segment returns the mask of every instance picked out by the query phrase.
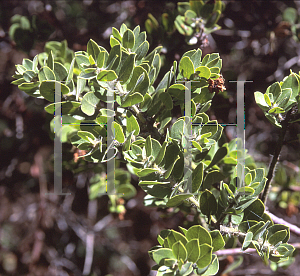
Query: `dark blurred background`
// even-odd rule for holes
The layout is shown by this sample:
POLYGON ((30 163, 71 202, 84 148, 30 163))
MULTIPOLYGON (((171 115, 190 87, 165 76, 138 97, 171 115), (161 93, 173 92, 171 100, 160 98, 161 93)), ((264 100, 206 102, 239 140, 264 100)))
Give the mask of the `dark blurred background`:
MULTIPOLYGON (((31 58, 43 51, 45 43, 52 40, 61 41, 66 39, 69 47, 75 51, 86 50, 87 41, 91 38, 106 49, 110 49, 109 42, 112 27, 119 29, 123 22, 132 29, 139 24, 143 32, 149 12, 161 23, 162 12, 175 13, 177 1, 97 1, 93 0, 73 1, 40 1, 2 0, 0 4, 0 224, 0 275, 82 275, 86 261, 86 242, 92 221, 98 225, 94 243, 94 257, 89 275, 147 276, 156 274, 150 271, 153 264, 146 252, 157 243, 156 237, 160 230, 167 228, 177 229, 186 219, 193 220, 193 215, 186 217, 182 213, 143 207, 144 192, 137 186, 137 179, 131 178, 138 191, 137 196, 124 203, 127 210, 120 215, 109 213, 108 198, 102 197, 92 202, 88 198, 88 186, 89 168, 95 165, 74 161, 74 152, 69 144, 64 144, 64 188, 73 194, 69 196, 45 195, 45 191, 51 191, 53 174, 51 163, 53 152, 53 142, 49 125, 52 117, 43 110, 47 101, 30 97, 11 84, 16 64, 20 64, 23 58, 31 58), (10 28, 16 19, 15 15, 25 16, 24 29, 12 39, 10 28)), ((292 70, 298 73, 300 66, 300 42, 292 36, 291 26, 284 23, 282 14, 287 7, 292 7, 299 11, 300 1, 227 1, 225 9, 218 23, 222 28, 208 36, 209 45, 202 49, 203 53, 219 52, 223 61, 222 73, 226 81, 227 91, 214 97, 209 115, 221 123, 234 123, 236 115, 236 84, 228 81, 242 79, 254 81, 245 85, 245 106, 246 146, 258 166, 267 167, 277 141, 279 130, 270 124, 254 100, 254 91, 264 92, 271 83, 282 80, 292 70)), ((270 195, 269 209, 294 224, 300 226, 299 205, 300 201, 299 182, 300 149, 299 142, 300 125, 296 123, 290 126, 280 158, 275 186, 270 195)), ((202 45, 188 45, 183 36, 176 32, 169 35, 159 31, 147 34, 151 50, 158 45, 163 45, 160 79, 171 66, 174 60, 179 60, 182 54, 188 50, 197 48, 202 45)), ((300 259, 285 270, 281 268, 277 271, 264 267, 258 256, 245 255, 242 266, 226 275, 298 275, 300 259)), ((220 262, 220 274, 235 259, 229 255, 220 262)), ((235 133, 225 129, 228 138, 234 138, 235 133)), ((298 241, 292 234, 291 242, 298 241)))

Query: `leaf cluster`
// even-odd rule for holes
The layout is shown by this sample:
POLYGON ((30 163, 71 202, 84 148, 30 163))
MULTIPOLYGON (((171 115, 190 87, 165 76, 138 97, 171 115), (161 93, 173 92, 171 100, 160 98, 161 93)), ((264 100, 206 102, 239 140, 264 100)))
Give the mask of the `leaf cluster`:
MULTIPOLYGON (((87 50, 74 52, 68 48, 66 42, 48 42, 43 53, 39 54, 32 60, 24 59, 22 63, 17 65, 13 83, 30 96, 45 99, 51 103, 44 108, 48 113, 61 116, 63 126, 58 134, 62 142, 71 142, 75 147, 84 152, 81 158, 94 163, 105 163, 114 158, 125 161, 129 172, 139 177, 139 185, 146 193, 145 206, 173 207, 193 206, 210 227, 211 232, 198 224, 186 230, 182 229, 183 234, 168 229, 158 237, 160 246, 150 251, 150 255, 157 264, 158 275, 188 275, 193 271, 198 274, 213 275, 218 272, 218 259, 212 252, 224 247, 224 241, 221 234, 236 234, 236 230, 225 225, 242 226, 243 248, 255 247, 264 260, 280 261, 290 256, 294 248, 286 244, 289 237, 288 228, 269 226, 273 221, 264 213, 265 207, 258 197, 265 187, 266 181, 263 169, 257 169, 252 158, 242 151, 241 141, 236 139, 227 143, 221 142, 223 127, 215 120, 210 120, 206 113, 216 92, 209 88, 213 81, 221 78, 222 61, 218 53, 207 54, 203 58, 201 49, 187 51, 177 64, 176 60, 157 85, 157 77, 161 67, 160 45, 148 54, 149 43, 146 39, 146 32, 140 32, 140 26, 131 31, 124 23, 119 30, 113 28, 110 40, 110 52, 91 39, 87 45, 87 50), (173 116, 172 111, 175 106, 179 106, 184 116, 179 117, 169 128, 173 116), (187 106, 186 95, 190 89, 190 99, 187 106), (239 160, 245 160, 245 171, 239 160), (252 224, 250 229, 246 228, 249 220, 252 224)), ((269 117, 279 124, 278 117, 282 111, 287 112, 299 99, 299 76, 293 73, 282 82, 270 86, 265 95, 257 91, 255 95, 260 105, 269 117)), ((121 197, 127 199, 135 195, 136 190, 129 182, 129 173, 116 171, 118 184, 116 188, 121 197)), ((94 198, 106 191, 105 179, 102 174, 96 174, 91 180, 90 199, 94 198)), ((210 1, 203 5, 201 1, 193 1, 189 4, 196 14, 210 7, 210 1)), ((111 211, 118 212, 116 197, 111 197, 112 206, 111 211)), ((220 1, 215 1, 213 9, 221 9, 220 1)), ((54 120, 50 123, 54 128, 54 120)))
POLYGON ((300 100, 299 94, 300 90, 299 86, 300 78, 299 74, 291 72, 291 74, 283 79, 280 83, 276 82, 269 86, 264 95, 260 92, 255 92, 254 94, 257 105, 263 110, 266 117, 272 124, 280 128, 282 127, 281 123, 288 111, 292 109, 294 106, 298 105, 298 112, 299 114, 300 100))

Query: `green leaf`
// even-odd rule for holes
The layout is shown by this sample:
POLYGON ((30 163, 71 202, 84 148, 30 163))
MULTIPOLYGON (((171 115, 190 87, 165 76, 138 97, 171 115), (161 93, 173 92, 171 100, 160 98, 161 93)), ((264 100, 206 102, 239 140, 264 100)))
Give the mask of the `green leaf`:
POLYGON ((60 63, 56 62, 54 62, 54 69, 55 79, 58 81, 63 81, 67 78, 68 74, 68 72, 66 68, 60 63))
POLYGON ((246 250, 251 244, 253 236, 253 233, 252 232, 248 232, 245 237, 243 242, 242 249, 242 250, 246 250))
POLYGON ((149 49, 149 43, 148 41, 144 41, 135 51, 136 55, 137 53, 136 60, 140 60, 145 57, 145 56, 147 53, 149 49))
POLYGON ((16 75, 19 77, 15 77, 17 76, 15 75, 12 77, 17 78, 19 78, 11 82, 11 84, 18 85, 19 85, 25 82, 24 77, 23 79, 20 75, 16 75))
POLYGON ((134 33, 129 29, 128 29, 124 32, 123 37, 122 43, 124 48, 129 48, 129 49, 133 48, 134 44, 135 44, 135 40, 134 33))
POLYGON ((86 69, 85 71, 81 72, 80 76, 77 78, 81 78, 86 80, 90 80, 96 78, 96 71, 93 67, 92 69, 86 69))
POLYGON ((194 22, 196 17, 197 17, 197 15, 194 11, 190 10, 187 10, 184 15, 185 15, 185 22, 190 25, 194 22))
POLYGON ((278 98, 277 101, 277 105, 282 108, 285 109, 286 107, 286 105, 290 99, 292 94, 292 89, 290 88, 284 88, 286 89, 282 89, 282 93, 281 94, 278 98))
POLYGON ((87 52, 89 56, 91 55, 95 61, 96 61, 100 52, 100 48, 96 42, 94 40, 90 39, 87 45, 87 52))
POLYGON ((189 26, 186 25, 183 21, 183 17, 179 15, 175 18, 174 24, 179 33, 186 36, 189 36, 193 34, 193 29, 189 26))
POLYGON ((194 265, 190 262, 185 262, 187 263, 183 264, 179 272, 179 275, 182 276, 187 276, 191 274, 193 270, 193 266, 191 265, 194 265))
POLYGON ((155 139, 151 138, 152 146, 152 150, 151 154, 154 158, 155 160, 158 155, 161 148, 161 144, 155 139))
POLYGON ((292 245, 288 244, 280 244, 282 245, 278 246, 277 250, 280 255, 283 255, 280 257, 284 258, 290 256, 291 256, 291 255, 295 249, 292 245))
POLYGON ((202 66, 204 66, 209 62, 210 58, 210 54, 206 54, 203 59, 201 63, 202 66))
POLYGON ((168 200, 167 205, 167 207, 174 207, 179 205, 186 199, 192 196, 191 194, 178 194, 180 195, 176 195, 168 200))
POLYGON ((185 91, 186 87, 184 85, 180 84, 174 84, 169 87, 167 92, 174 97, 176 97, 176 98, 181 100, 184 101, 185 97, 185 91))
POLYGON ((171 230, 168 236, 168 241, 169 245, 171 245, 172 246, 176 241, 181 241, 184 246, 186 246, 186 245, 188 241, 185 236, 178 232, 173 230, 171 230), (173 241, 173 243, 171 242, 173 241), (172 243, 172 245, 171 244, 172 243))
POLYGON ((22 91, 23 91, 29 95, 34 96, 32 97, 37 97, 41 96, 39 92, 40 92, 39 89, 39 84, 38 82, 34 83, 36 82, 25 83, 27 82, 23 83, 19 85, 18 84, 18 88, 22 91))
POLYGON ((268 106, 272 106, 272 104, 268 95, 269 94, 264 94, 264 99, 268 106))
POLYGON ((122 198, 127 199, 133 198, 136 194, 137 192, 135 188, 132 184, 126 183, 117 187, 116 192, 119 196, 120 194, 122 198))
POLYGON ((218 57, 212 60, 208 60, 210 61, 204 66, 210 68, 217 67, 218 69, 218 65, 220 61, 220 58, 218 57))
POLYGON ((273 98, 273 101, 276 102, 278 98, 281 93, 281 88, 279 83, 277 82, 273 83, 272 85, 267 88, 266 93, 271 94, 272 94, 273 98))
POLYGON ((134 52, 127 57, 125 61, 121 66, 120 73, 118 78, 121 82, 121 84, 124 84, 129 82, 130 78, 131 75, 134 67, 135 62, 135 58, 136 54, 134 52))
POLYGON ((176 259, 174 255, 173 254, 172 250, 168 248, 161 248, 154 251, 153 250, 152 256, 154 261, 159 265, 163 265, 163 261, 166 259, 176 259))
POLYGON ((214 196, 210 191, 206 190, 201 194, 200 199, 200 209, 203 214, 207 216, 214 215, 217 211, 217 204, 216 200, 214 196))
POLYGON ((195 225, 191 227, 190 227, 186 233, 186 237, 189 241, 193 239, 198 239, 200 245, 205 244, 212 245, 212 239, 208 231, 203 227, 199 225, 195 225))
POLYGON ((55 93, 57 93, 61 92, 61 94, 59 94, 59 97, 61 97, 61 95, 68 94, 70 91, 70 89, 65 85, 56 81, 48 80, 44 81, 43 81, 40 86, 40 93, 43 97, 49 101, 54 102, 55 100, 55 93))
POLYGON ((100 81, 112 81, 116 79, 117 79, 117 75, 116 75, 115 71, 111 70, 102 70, 98 73, 97 78, 97 80, 100 81))
POLYGON ((56 79, 55 76, 54 72, 53 72, 49 67, 45 66, 41 68, 38 74, 39 81, 41 82, 47 80, 54 80, 56 79))
POLYGON ((134 131, 134 135, 138 135, 140 131, 140 128, 138 123, 134 115, 128 110, 126 113, 126 131, 127 135, 133 131, 134 131))
POLYGON ((71 62, 68 74, 66 81, 69 81, 73 79, 74 70, 75 58, 73 58, 72 62, 71 62))
POLYGON ((91 187, 90 185, 89 195, 89 199, 91 200, 96 198, 100 195, 98 194, 105 193, 106 191, 106 184, 105 177, 103 178, 98 174, 97 174, 91 178, 90 181, 91 187))
POLYGON ((72 101, 64 101, 66 102, 54 103, 50 104, 44 108, 47 113, 54 114, 55 110, 55 105, 56 107, 59 103, 61 106, 61 114, 63 115, 67 114, 71 114, 77 110, 81 105, 81 103, 72 101))
POLYGON ((202 148, 199 143, 195 142, 197 141, 192 141, 192 145, 196 148, 201 152, 202 152, 202 148))
POLYGON ((186 234, 186 233, 188 230, 180 226, 178 226, 181 231, 185 236, 186 234))
POLYGON ((245 185, 248 186, 249 186, 252 181, 252 174, 251 173, 247 173, 245 177, 245 185))
MULTIPOLYGON (((27 82, 31 82, 32 80, 36 75, 36 74, 35 72, 31 70, 27 70, 23 75, 24 80, 27 82)), ((22 81, 21 83, 23 83, 22 81)))
POLYGON ((78 54, 76 52, 75 56, 75 59, 79 68, 82 69, 84 69, 84 66, 88 66, 90 65, 89 58, 87 56, 82 54, 78 54))
POLYGON ((118 43, 118 45, 113 46, 111 50, 107 59, 106 65, 107 67, 106 69, 116 70, 118 67, 120 63, 121 57, 121 47, 118 43))
POLYGON ((146 176, 150 174, 159 171, 156 169, 148 168, 144 168, 146 169, 143 169, 138 172, 137 171, 137 176, 142 177, 146 176))
POLYGON ((90 143, 93 143, 96 139, 94 135, 90 132, 86 131, 79 131, 78 130, 77 135, 86 141, 90 143))
POLYGON ((119 143, 123 143, 125 142, 125 138, 122 128, 118 123, 114 121, 113 124, 114 124, 115 134, 115 138, 119 143))
POLYGON ((54 59, 52 51, 51 50, 48 56, 47 62, 47 66, 52 70, 54 69, 54 59))
POLYGON ((212 242, 213 252, 217 251, 224 247, 225 246, 225 242, 219 230, 214 230, 209 232, 212 238, 212 242))
POLYGON ((152 145, 151 136, 149 135, 146 139, 145 146, 146 152, 146 156, 149 157, 151 156, 152 152, 152 145))
MULTIPOLYGON (((204 66, 200 66, 194 71, 198 72, 199 77, 207 79, 209 79, 211 75, 210 69, 208 67, 204 66)), ((202 62, 203 64, 203 61, 202 62)))
POLYGON ((108 53, 105 51, 101 51, 98 56, 97 61, 96 59, 97 65, 98 68, 103 68, 106 64, 106 62, 108 58, 108 53))
POLYGON ((81 104, 81 108, 82 112, 89 116, 90 116, 94 115, 96 107, 100 100, 100 99, 95 96, 94 92, 88 92, 83 96, 81 104))
POLYGON ((203 275, 216 275, 219 270, 219 262, 217 256, 218 255, 212 254, 212 259, 211 263, 208 268, 203 275))
POLYGON ((278 122, 274 116, 275 115, 267 114, 265 113, 266 118, 274 125, 280 128, 282 128, 282 127, 278 122))
POLYGON ((196 263, 198 267, 199 268, 203 268, 207 266, 211 263, 212 259, 212 251, 213 247, 208 244, 205 243, 200 245, 200 256, 197 262, 196 263))
POLYGON ((167 143, 168 142, 164 141, 154 162, 158 165, 161 163, 165 155, 167 143))
MULTIPOLYGON (((24 58, 22 62, 22 67, 26 69, 23 71, 27 70, 31 70, 35 69, 33 67, 33 61, 30 60, 26 58, 24 58)), ((21 71, 20 73, 22 74, 21 71)), ((21 66, 20 64, 19 66, 21 66)))
POLYGON ((184 2, 180 2, 177 4, 181 3, 184 4, 188 4, 188 8, 190 8, 196 13, 198 17, 200 16, 200 12, 204 4, 202 0, 198 0, 200 1, 191 1, 189 4, 184 2))
POLYGON ((169 93, 165 92, 162 92, 159 96, 159 97, 163 103, 167 110, 172 110, 173 108, 173 102, 171 97, 169 93))
POLYGON ((264 96, 265 95, 260 92, 256 92, 254 93, 255 99, 255 100, 257 104, 262 110, 267 111, 269 108, 268 104, 266 102, 264 96))
POLYGON ((201 59, 202 53, 201 49, 196 49, 198 50, 194 52, 190 57, 193 63, 194 67, 194 68, 198 68, 201 64, 201 59))
POLYGON ((240 194, 247 195, 253 195, 255 191, 253 188, 249 187, 242 187, 238 189, 237 188, 237 192, 240 194))
POLYGON ((127 85, 127 90, 132 92, 138 92, 142 94, 143 96, 147 93, 150 83, 150 81, 146 70, 140 66, 136 66, 133 70, 130 81, 127 85), (143 76, 143 79, 140 78, 143 76))
POLYGON ((127 107, 132 106, 139 103, 143 101, 143 97, 140 93, 136 92, 131 95, 128 95, 122 104, 121 107, 127 107))
POLYGON ((179 139, 180 141, 184 132, 184 121, 182 120, 177 120, 172 126, 170 133, 170 137, 174 139, 179 139))
POLYGON ((292 25, 296 23, 298 16, 297 10, 291 7, 289 7, 285 9, 283 13, 283 20, 288 22, 292 25))
POLYGON ((192 74, 194 74, 194 66, 190 58, 186 56, 180 60, 179 67, 179 71, 183 76, 184 78, 189 79, 192 74))
POLYGON ((122 38, 121 35, 118 30, 114 27, 112 27, 112 34, 115 38, 121 42, 122 42, 122 38))
POLYGON ((299 93, 299 84, 298 79, 295 74, 296 73, 292 73, 284 80, 282 86, 281 85, 282 90, 286 88, 291 88, 292 92, 291 99, 295 99, 295 98, 299 93))
POLYGON ((16 68, 19 74, 25 74, 23 73, 27 70, 29 70, 23 66, 18 64, 19 65, 15 65, 16 68))
POLYGON ((177 241, 177 242, 173 244, 172 249, 173 254, 176 258, 177 260, 181 260, 181 258, 184 262, 185 261, 187 257, 187 252, 182 242, 181 241, 177 241))
POLYGON ((203 189, 210 189, 212 184, 217 183, 223 180, 225 177, 222 173, 216 170, 209 172, 205 177, 205 178, 203 182, 203 189))
POLYGON ((227 155, 228 151, 226 147, 222 147, 218 149, 213 158, 211 162, 207 168, 206 169, 206 170, 212 167, 221 160, 227 155))
POLYGON ((124 33, 128 28, 127 28, 126 24, 123 23, 120 28, 120 34, 123 35, 124 33))
POLYGON ((173 73, 169 71, 168 71, 158 85, 155 91, 158 93, 159 92, 163 91, 169 87, 170 83, 170 80, 173 78, 169 75, 171 74, 172 75, 173 73))
POLYGON ((203 167, 204 167, 202 162, 201 161, 193 171, 192 174, 192 193, 194 193, 198 191, 202 183, 203 179, 203 167))
POLYGON ((77 80, 77 87, 76 96, 76 100, 80 99, 79 98, 79 96, 84 89, 86 85, 86 79, 85 79, 78 77, 77 80))
POLYGON ((140 181, 138 185, 142 186, 143 185, 162 185, 169 184, 169 182, 165 182, 153 181, 140 181))
POLYGON ((207 20, 206 25, 205 23, 205 28, 211 28, 216 24, 220 17, 221 13, 221 11, 217 10, 219 11, 214 11, 207 20))
POLYGON ((275 245, 284 240, 288 233, 288 231, 286 230, 281 230, 277 232, 272 235, 268 238, 268 242, 273 245, 275 245))
POLYGON ((290 234, 289 227, 286 226, 282 224, 274 224, 274 225, 269 227, 268 230, 268 234, 267 238, 270 239, 271 236, 278 232, 282 230, 286 230, 287 231, 287 235, 286 236, 282 241, 284 243, 285 243, 289 240, 290 236, 290 234))
POLYGON ((200 255, 200 248, 198 239, 192 239, 185 245, 187 252, 187 260, 193 263, 195 263, 198 259, 200 255))
POLYGON ((280 107, 275 107, 271 109, 267 112, 269 113, 273 114, 272 113, 276 114, 285 113, 285 110, 280 107))
POLYGON ((175 168, 175 165, 180 164, 176 162, 180 160, 180 156, 178 154, 176 158, 174 161, 171 165, 167 166, 165 167, 167 167, 167 171, 166 171, 164 176, 166 180, 168 178, 169 178, 171 174, 173 171, 174 170, 174 174, 173 172, 174 177, 179 178, 181 175, 177 177, 175 176, 176 172, 177 171, 173 169, 175 168))
POLYGON ((263 203, 260 199, 256 199, 252 204, 245 209, 244 214, 244 219, 253 220, 257 220, 263 215, 265 208, 263 203))

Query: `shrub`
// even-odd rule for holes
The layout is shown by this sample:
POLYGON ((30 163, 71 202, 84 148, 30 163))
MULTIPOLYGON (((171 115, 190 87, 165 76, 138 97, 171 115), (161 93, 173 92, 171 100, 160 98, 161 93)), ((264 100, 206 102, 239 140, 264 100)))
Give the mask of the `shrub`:
MULTIPOLYGON (((269 183, 271 176, 267 179, 263 169, 256 167, 251 157, 246 155, 244 178, 237 160, 242 154, 238 138, 227 143, 221 140, 223 127, 205 113, 209 109, 214 94, 224 91, 224 80, 221 74, 222 61, 217 53, 208 54, 203 57, 200 49, 189 51, 183 54, 178 64, 175 60, 173 65, 160 81, 157 80, 161 64, 160 45, 148 54, 149 46, 145 32, 140 32, 140 26, 131 31, 123 24, 120 30, 113 28, 110 40, 111 50, 107 50, 92 40, 87 43, 87 51, 74 52, 67 48, 66 42, 47 42, 44 52, 34 57, 33 61, 25 58, 21 64, 17 65, 13 83, 30 96, 47 99, 51 103, 44 108, 48 113, 53 114, 61 105, 62 129, 58 135, 85 153, 81 158, 96 163, 106 163, 115 158, 126 163, 129 172, 139 177, 139 185, 147 194, 144 201, 146 206, 155 206, 188 212, 192 209, 196 209, 195 222, 187 229, 180 227, 182 233, 172 230, 163 230, 158 236, 159 245, 149 250, 150 257, 157 263, 153 269, 158 271, 156 275, 189 275, 193 272, 199 275, 214 275, 218 272, 219 263, 216 252, 224 247, 228 236, 238 236, 242 245, 242 250, 254 248, 265 263, 290 261, 295 247, 287 243, 291 233, 286 225, 274 224, 270 216, 265 213, 266 182, 269 183), (172 122, 174 106, 180 106, 182 116, 172 122), (61 103, 55 102, 55 87, 61 88, 61 103), (186 109, 186 93, 190 93, 190 110, 186 109), (114 136, 110 137, 110 129, 114 129, 114 136), (263 201, 257 197, 263 192, 263 201)), ((281 83, 276 83, 269 87, 265 95, 256 92, 256 99, 270 121, 280 127, 282 121, 289 119, 288 115, 299 100, 299 76, 294 72, 281 83), (287 113, 285 120, 281 115, 287 113)), ((135 195, 135 189, 129 182, 128 173, 116 174, 116 194, 113 198, 129 198, 135 195)), ((99 173, 92 180, 90 199, 102 194, 108 189, 104 177, 99 173)))

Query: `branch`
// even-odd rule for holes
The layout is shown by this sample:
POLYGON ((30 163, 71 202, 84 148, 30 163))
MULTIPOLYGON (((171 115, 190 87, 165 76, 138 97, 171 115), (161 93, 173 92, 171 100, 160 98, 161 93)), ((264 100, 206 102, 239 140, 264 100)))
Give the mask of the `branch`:
MULTIPOLYGON (((227 249, 219 250, 216 252, 213 253, 217 255, 217 256, 230 255, 238 255, 248 253, 252 253, 256 252, 256 249, 250 248, 244 251, 242 251, 242 248, 235 248, 233 249, 227 249)), ((300 243, 293 243, 292 246, 299 249, 300 247, 300 243)))
POLYGON ((95 235, 94 231, 91 231, 87 233, 86 238, 86 251, 85 260, 84 264, 83 275, 88 275, 90 274, 93 260, 94 251, 94 247, 95 235))
POLYGON ((279 155, 281 151, 283 145, 284 139, 288 126, 289 123, 292 110, 293 109, 289 110, 284 121, 282 123, 282 130, 280 133, 280 135, 279 140, 275 149, 274 155, 270 164, 268 173, 267 178, 267 180, 265 188, 261 197, 262 202, 266 205, 266 203, 271 186, 271 182, 273 177, 274 171, 276 164, 278 161, 279 155))
POLYGON ((270 216, 270 217, 274 222, 274 223, 278 224, 282 224, 289 227, 291 232, 292 232, 297 235, 300 236, 300 228, 286 221, 281 218, 279 218, 273 214, 267 211, 265 211, 266 214, 270 216))
MULTIPOLYGON (((93 260, 94 252, 95 232, 92 230, 86 233, 86 252, 84 266, 83 271, 83 275, 88 275, 92 272, 91 271, 93 260)), ((97 215, 97 211, 98 207, 97 200, 90 200, 88 206, 88 217, 91 228, 95 227, 94 226, 97 215)))

